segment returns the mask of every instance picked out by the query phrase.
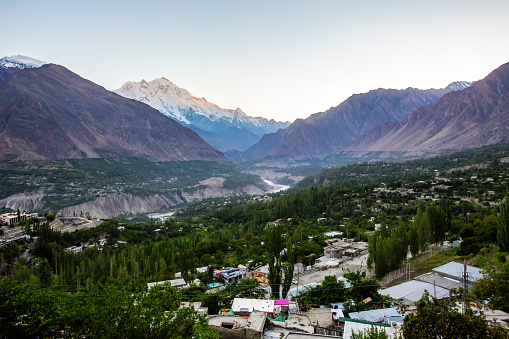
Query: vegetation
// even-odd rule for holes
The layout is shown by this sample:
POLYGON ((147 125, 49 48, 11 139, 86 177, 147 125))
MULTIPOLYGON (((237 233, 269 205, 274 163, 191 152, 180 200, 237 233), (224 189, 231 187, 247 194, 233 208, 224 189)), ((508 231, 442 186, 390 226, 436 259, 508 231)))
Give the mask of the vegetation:
POLYGON ((261 180, 256 176, 243 173, 236 165, 202 161, 166 162, 154 163, 142 158, 112 159, 80 159, 37 161, 8 161, 0 162, 0 199, 19 193, 26 193, 42 191, 46 193, 44 199, 44 205, 46 209, 58 210, 67 206, 79 204, 112 193, 130 193, 137 196, 145 196, 155 194, 163 194, 174 195, 181 198, 181 191, 191 192, 201 186, 200 181, 213 177, 224 177, 223 187, 231 189, 251 185, 263 187, 261 180))
MULTIPOLYGON (((106 220, 98 227, 63 234, 35 221, 19 225, 27 234, 38 238, 37 242, 12 242, 0 248, 0 274, 2 294, 0 318, 5 319, 5 331, 22 331, 33 336, 52 336, 62 329, 77 336, 109 336, 86 308, 93 310, 102 303, 107 303, 119 324, 128 323, 132 314, 148 314, 134 321, 135 330, 125 324, 126 335, 136 335, 138 329, 152 327, 149 314, 158 319, 160 310, 181 313, 173 306, 176 301, 201 301, 213 314, 230 305, 235 296, 260 296, 264 294, 257 282, 248 280, 230 285, 224 291, 210 293, 204 285, 213 282, 213 268, 268 265, 273 296, 279 297, 280 289, 284 295, 290 286, 294 262, 313 264, 327 244, 324 232, 336 230, 345 238, 368 242, 370 258, 368 263, 374 266, 377 279, 400 267, 410 251, 415 260, 422 260, 431 249, 438 249, 444 241, 462 240, 460 248, 435 255, 433 263, 439 264, 457 258, 476 258, 477 265, 486 270, 486 277, 480 283, 477 295, 490 300, 491 305, 507 310, 509 290, 504 282, 509 274, 507 255, 508 199, 504 202, 507 190, 508 163, 499 160, 506 155, 507 148, 507 144, 457 154, 451 159, 444 157, 398 163, 357 164, 342 168, 333 168, 303 182, 302 187, 255 201, 255 198, 211 199, 187 208, 175 218, 163 222, 152 220, 137 222, 120 219, 106 220), (188 283, 198 278, 199 283, 182 293, 170 292, 171 304, 154 304, 155 310, 137 305, 149 304, 149 296, 145 296, 146 283, 174 278, 178 271, 188 283), (8 323, 15 312, 49 312, 53 308, 55 314, 44 313, 25 323, 8 323), (87 319, 87 326, 69 321, 70 315, 87 319), (65 250, 71 246, 83 246, 83 252, 76 254, 65 250), (208 273, 196 273, 197 267, 208 267, 208 273), (52 319, 53 327, 40 319, 52 319), (26 289, 28 294, 18 293, 18 288, 26 289), (62 309, 70 309, 68 316, 62 309)), ((0 179, 3 186, 25 181, 28 185, 15 187, 16 193, 43 185, 61 194, 51 198, 58 200, 67 189, 88 199, 110 192, 129 192, 150 195, 155 189, 173 192, 183 185, 195 190, 197 184, 186 173, 196 170, 203 178, 218 175, 242 182, 240 171, 219 165, 188 163, 182 167, 168 163, 152 164, 139 159, 103 160, 41 163, 38 170, 47 171, 44 180, 22 162, 17 162, 13 173, 3 168, 0 179)), ((347 289, 341 281, 328 276, 320 286, 299 296, 305 304, 317 305, 344 300, 349 311, 363 310, 371 305, 362 301, 369 297, 376 303, 386 304, 387 300, 377 294, 378 282, 359 273, 345 274, 352 287, 347 289)), ((441 304, 429 305, 423 302, 422 315, 434 306, 451 317, 450 327, 473 319, 458 315, 441 304)), ((177 329, 180 333, 198 335, 202 320, 194 318, 197 325, 177 329)), ((412 337, 423 325, 414 321, 408 335, 412 337)), ((173 325, 169 323, 148 336, 157 337, 173 325)))
POLYGON ((119 288, 111 286, 97 286, 92 289, 81 290, 78 294, 30 285, 23 285, 10 281, 2 281, 0 285, 0 338, 45 338, 63 336, 73 338, 123 338, 127 337, 140 338, 208 338, 213 339, 220 338, 219 334, 208 327, 205 318, 201 317, 191 308, 179 308, 180 296, 177 291, 167 286, 164 290, 152 289, 147 293, 133 293, 127 288, 119 288))
POLYGON ((464 338, 507 338, 508 332, 501 327, 489 327, 486 321, 481 306, 477 306, 479 311, 475 311, 471 308, 471 304, 464 308, 464 313, 459 311, 454 300, 438 300, 425 292, 421 300, 416 303, 416 313, 407 315, 402 330, 404 339, 423 338, 451 339, 464 338))
POLYGON ((390 338, 386 331, 383 329, 377 326, 371 326, 370 328, 362 332, 357 333, 353 332, 350 337, 352 339, 388 339, 390 338))
MULTIPOLYGON (((326 276, 324 280, 320 285, 313 288, 304 289, 297 298, 305 305, 327 305, 338 302, 346 302, 346 312, 355 312, 367 310, 374 304, 384 306, 384 302, 388 301, 386 297, 382 296, 377 292, 380 286, 377 280, 366 278, 365 273, 355 272, 350 272, 343 275, 351 286, 347 288, 344 282, 338 279, 334 276, 326 276), (369 302, 366 302, 367 297, 371 299, 369 302)), ((389 306, 388 302, 385 306, 389 306)))

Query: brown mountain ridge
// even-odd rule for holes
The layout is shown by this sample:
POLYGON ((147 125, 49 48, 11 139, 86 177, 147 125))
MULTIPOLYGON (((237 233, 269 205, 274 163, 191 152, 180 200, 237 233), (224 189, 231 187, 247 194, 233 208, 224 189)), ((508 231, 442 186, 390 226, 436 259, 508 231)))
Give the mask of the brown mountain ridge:
POLYGON ((359 137, 346 149, 350 151, 402 151, 414 153, 440 153, 487 145, 509 140, 509 63, 506 63, 495 70, 482 80, 475 82, 469 87, 460 91, 448 93, 434 104, 420 108, 411 113, 397 123, 382 125, 366 135, 359 137))
POLYGON ((41 159, 139 157, 154 161, 207 160, 222 162, 228 161, 224 155, 203 141, 196 133, 172 120, 145 104, 119 96, 59 65, 48 64, 38 68, 24 69, 11 74, 4 74, 4 80, 0 84, 0 160, 22 159, 26 160, 41 159))

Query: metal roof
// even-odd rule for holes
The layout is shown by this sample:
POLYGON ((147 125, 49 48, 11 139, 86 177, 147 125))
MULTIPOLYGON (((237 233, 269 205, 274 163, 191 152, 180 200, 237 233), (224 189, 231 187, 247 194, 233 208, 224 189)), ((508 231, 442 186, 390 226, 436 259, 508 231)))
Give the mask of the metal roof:
POLYGON ((395 308, 387 308, 383 309, 379 309, 367 311, 357 312, 353 312, 349 313, 350 318, 353 319, 366 321, 373 322, 383 322, 386 317, 393 316, 401 316, 402 314, 395 308))
MULTIPOLYGON (((441 275, 452 277, 458 279, 463 279, 464 269, 464 265, 453 261, 433 269, 434 272, 441 275)), ((479 279, 483 277, 480 269, 472 266, 466 266, 467 269, 468 281, 475 282, 479 279)))
POLYGON ((429 274, 424 274, 415 278, 415 280, 417 280, 425 282, 432 284, 434 283, 437 286, 450 290, 454 288, 458 288, 462 286, 462 284, 460 280, 453 279, 448 277, 445 277, 441 275, 432 273, 427 273, 429 274))
POLYGON ((429 283, 415 280, 413 280, 385 289, 378 291, 382 295, 388 295, 394 299, 405 301, 408 303, 414 303, 422 298, 425 290, 429 292, 430 296, 434 296, 439 299, 441 299, 449 297, 449 290, 429 283))

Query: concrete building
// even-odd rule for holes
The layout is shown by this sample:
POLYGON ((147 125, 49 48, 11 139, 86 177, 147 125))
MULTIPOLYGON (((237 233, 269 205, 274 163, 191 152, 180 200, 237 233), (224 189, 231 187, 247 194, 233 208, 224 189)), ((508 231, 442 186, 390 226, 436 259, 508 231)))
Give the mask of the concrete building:
POLYGON ((235 339, 258 339, 262 337, 267 317, 266 313, 262 312, 253 312, 246 318, 239 316, 210 316, 208 319, 209 326, 220 333, 222 338, 235 339))
POLYGON ((273 300, 254 299, 240 298, 234 298, 232 309, 233 313, 236 315, 246 316, 250 315, 253 311, 266 313, 270 316, 274 316, 274 305, 275 301, 273 300))
POLYGON ((22 221, 24 221, 31 218, 37 218, 39 214, 35 213, 28 213, 24 212, 19 215, 15 212, 11 212, 13 213, 5 213, 0 215, 0 219, 2 223, 2 224, 9 225, 14 225, 22 221))

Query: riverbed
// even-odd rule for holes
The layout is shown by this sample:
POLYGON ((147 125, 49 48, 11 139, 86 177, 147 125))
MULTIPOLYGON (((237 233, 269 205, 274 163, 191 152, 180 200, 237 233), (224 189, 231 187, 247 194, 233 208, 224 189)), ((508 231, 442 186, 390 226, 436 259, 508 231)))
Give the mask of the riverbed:
POLYGON ((289 189, 291 187, 288 185, 284 185, 276 184, 269 180, 265 179, 262 180, 267 184, 271 186, 271 189, 266 193, 275 193, 289 189))

